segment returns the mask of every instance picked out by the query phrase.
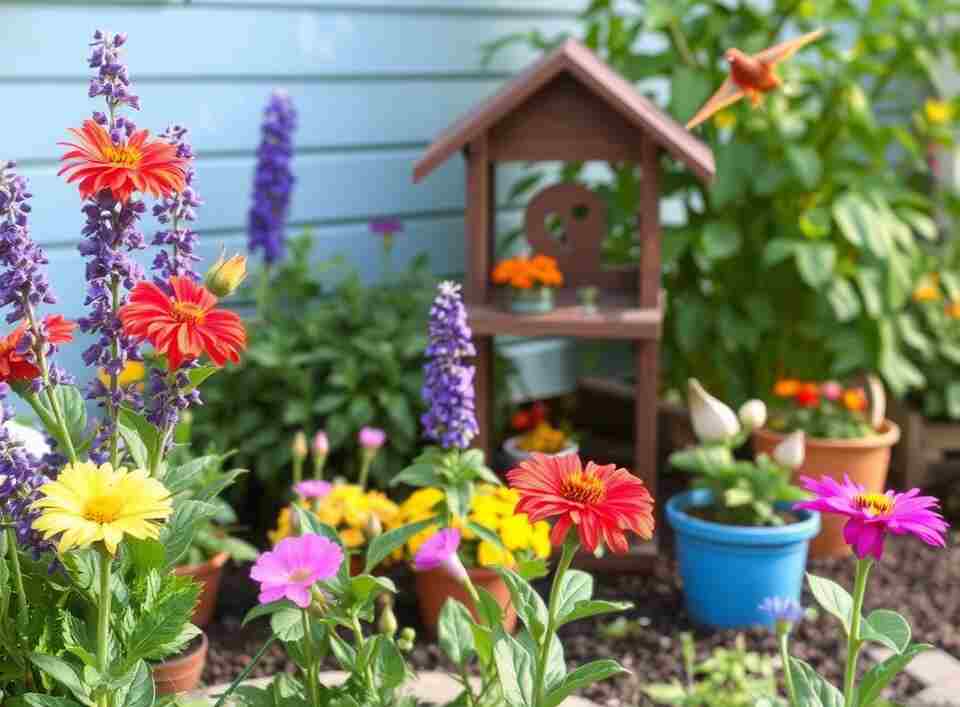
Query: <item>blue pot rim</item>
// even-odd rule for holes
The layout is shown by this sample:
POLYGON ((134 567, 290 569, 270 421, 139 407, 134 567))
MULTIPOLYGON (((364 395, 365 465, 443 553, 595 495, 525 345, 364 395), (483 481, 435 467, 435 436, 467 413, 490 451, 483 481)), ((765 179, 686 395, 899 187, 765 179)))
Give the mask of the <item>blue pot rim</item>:
POLYGON ((755 546, 774 546, 809 541, 820 531, 820 514, 815 511, 803 510, 794 511, 803 519, 798 522, 782 526, 736 526, 717 523, 697 518, 686 513, 685 509, 692 507, 701 507, 709 505, 712 500, 712 492, 707 489, 696 489, 673 496, 666 504, 666 514, 669 525, 679 534, 693 536, 720 544, 755 546))

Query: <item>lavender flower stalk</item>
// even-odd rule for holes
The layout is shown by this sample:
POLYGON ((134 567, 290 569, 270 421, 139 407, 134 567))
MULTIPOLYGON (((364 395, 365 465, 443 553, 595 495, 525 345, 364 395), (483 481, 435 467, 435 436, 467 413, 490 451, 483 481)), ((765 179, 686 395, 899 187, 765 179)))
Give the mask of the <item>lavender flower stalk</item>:
POLYGON ((425 378, 422 395, 429 407, 421 420, 425 430, 425 435, 447 449, 465 449, 479 430, 475 415, 474 382, 475 368, 464 361, 476 354, 460 291, 460 285, 452 282, 442 282, 438 287, 439 292, 431 308, 428 331, 429 341, 426 353, 429 360, 425 366, 425 378))
POLYGON ((287 92, 277 90, 272 93, 264 113, 261 142, 257 152, 258 158, 254 179, 253 202, 249 215, 248 236, 250 253, 262 250, 264 262, 269 266, 285 257, 285 222, 295 179, 290 167, 293 151, 292 137, 297 123, 296 110, 287 92))

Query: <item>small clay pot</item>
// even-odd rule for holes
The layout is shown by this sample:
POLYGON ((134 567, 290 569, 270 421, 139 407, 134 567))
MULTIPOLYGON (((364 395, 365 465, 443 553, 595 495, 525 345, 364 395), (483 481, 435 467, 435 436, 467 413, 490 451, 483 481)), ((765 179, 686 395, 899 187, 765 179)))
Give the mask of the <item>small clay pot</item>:
POLYGON ((152 671, 158 695, 174 694, 193 690, 199 685, 206 661, 208 649, 208 640, 205 633, 200 633, 200 644, 192 644, 186 652, 160 663, 152 664, 152 671))
MULTIPOLYGON (((519 445, 522 435, 518 435, 505 439, 503 445, 503 450, 510 460, 513 465, 517 464, 532 457, 532 453, 521 448, 519 445)), ((579 447, 577 443, 573 442, 569 442, 564 448, 557 452, 544 454, 545 456, 552 457, 559 457, 579 453, 579 447)))
MULTIPOLYGON (((439 617, 442 607, 448 598, 455 598, 470 610, 475 620, 479 621, 479 615, 465 587, 440 568, 415 574, 416 589, 421 620, 431 635, 436 635, 439 617)), ((493 596, 504 610, 503 628, 510 634, 516 627, 517 615, 511 601, 509 590, 500 575, 490 568, 471 568, 467 570, 471 580, 476 587, 485 589, 493 596)))
POLYGON ((191 623, 201 628, 205 627, 210 621, 215 612, 224 565, 229 558, 228 553, 222 552, 200 564, 179 566, 173 571, 180 576, 190 576, 200 585, 201 589, 191 623))
MULTIPOLYGON (((848 439, 827 439, 807 437, 805 441, 805 457, 803 465, 793 473, 793 482, 799 484, 799 477, 806 476, 817 478, 828 476, 842 483, 845 475, 865 488, 866 492, 884 493, 892 448, 900 438, 900 428, 890 420, 885 420, 873 436, 848 439)), ((820 533, 810 542, 809 558, 848 557, 852 551, 843 538, 843 528, 847 518, 834 514, 822 514, 820 533)), ((761 427, 753 432, 753 445, 755 453, 765 453, 772 456, 773 449, 784 439, 785 435, 761 427)))

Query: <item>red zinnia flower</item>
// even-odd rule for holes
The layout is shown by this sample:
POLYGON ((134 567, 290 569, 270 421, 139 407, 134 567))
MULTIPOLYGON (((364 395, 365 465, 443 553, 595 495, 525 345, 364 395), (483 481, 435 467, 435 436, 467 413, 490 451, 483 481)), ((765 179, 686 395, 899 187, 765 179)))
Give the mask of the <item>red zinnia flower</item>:
POLYGON ((73 339, 73 333, 77 326, 76 323, 65 319, 62 315, 50 315, 45 318, 44 323, 48 342, 57 345, 71 342, 73 339))
POLYGON ((185 189, 185 161, 176 155, 176 146, 162 141, 149 141, 149 131, 141 130, 134 133, 124 144, 114 144, 108 132, 92 120, 86 120, 80 130, 70 128, 70 132, 77 136, 79 143, 58 143, 73 148, 60 158, 65 164, 58 174, 70 173, 66 182, 80 181, 79 187, 81 198, 86 199, 105 189, 109 189, 117 201, 126 202, 134 191, 148 193, 158 198, 185 189))
MULTIPOLYGON (((17 350, 23 336, 27 329, 27 324, 25 321, 0 341, 0 381, 5 382, 21 380, 33 380, 41 374, 40 369, 33 363, 25 359, 23 355, 17 350)), ((65 319, 62 315, 48 315, 44 321, 47 337, 46 341, 53 345, 68 343, 73 340, 73 332, 76 327, 76 323, 65 319)))
POLYGON ((820 391, 818 387, 815 383, 805 383, 800 385, 795 395, 795 401, 799 406, 809 408, 818 407, 820 400, 820 391))
POLYGON ((601 466, 589 461, 585 469, 576 453, 556 458, 534 453, 530 460, 526 460, 507 474, 510 485, 521 494, 515 513, 526 513, 532 523, 554 516, 560 516, 551 533, 551 542, 556 546, 562 543, 571 525, 577 524, 581 543, 592 553, 602 541, 613 552, 624 553, 629 549, 624 530, 631 530, 645 539, 651 539, 654 530, 653 499, 640 479, 613 464, 601 466))
POLYGON ((167 355, 170 370, 177 370, 183 362, 206 353, 216 366, 222 366, 229 360, 235 363, 239 361, 239 352, 246 347, 246 334, 240 317, 232 311, 214 308, 218 300, 209 290, 187 277, 175 276, 169 279, 174 295, 170 297, 154 284, 146 281, 139 282, 132 291, 128 303, 120 308, 119 314, 124 332, 133 337, 147 340, 159 351, 167 355))

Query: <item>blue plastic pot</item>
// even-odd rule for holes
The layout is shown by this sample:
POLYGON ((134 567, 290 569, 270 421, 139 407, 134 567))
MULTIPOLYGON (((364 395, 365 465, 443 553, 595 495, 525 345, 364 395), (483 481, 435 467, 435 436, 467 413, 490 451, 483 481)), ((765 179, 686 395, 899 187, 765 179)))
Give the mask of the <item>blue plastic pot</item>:
POLYGON ((771 618, 757 608, 765 598, 775 596, 800 600, 809 542, 820 529, 819 513, 799 510, 800 522, 778 527, 731 526, 707 521, 686 514, 686 508, 708 506, 712 498, 710 490, 698 489, 673 496, 666 505, 667 521, 676 532, 676 547, 687 610, 695 622, 717 628, 743 628, 758 625, 771 625, 771 618))

